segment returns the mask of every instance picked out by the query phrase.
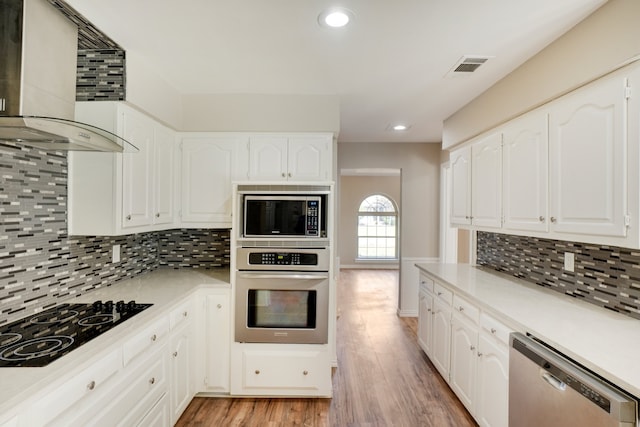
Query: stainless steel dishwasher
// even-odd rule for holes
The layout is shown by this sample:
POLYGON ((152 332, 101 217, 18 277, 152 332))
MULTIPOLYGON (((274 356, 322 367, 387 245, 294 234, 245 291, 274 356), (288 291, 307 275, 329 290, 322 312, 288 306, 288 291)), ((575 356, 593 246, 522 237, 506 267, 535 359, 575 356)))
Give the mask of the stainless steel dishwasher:
POLYGON ((637 427, 637 400, 607 383, 563 356, 531 338, 519 333, 513 333, 510 338, 509 381, 509 427, 606 427, 610 426, 623 427, 637 427))

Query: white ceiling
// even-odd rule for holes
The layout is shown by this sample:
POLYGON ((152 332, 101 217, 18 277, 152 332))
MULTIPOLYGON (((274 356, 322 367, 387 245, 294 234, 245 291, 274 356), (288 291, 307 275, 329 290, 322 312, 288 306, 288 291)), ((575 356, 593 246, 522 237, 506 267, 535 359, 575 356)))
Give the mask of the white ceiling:
POLYGON ((341 108, 340 142, 440 142, 442 121, 601 6, 606 0, 242 0, 66 0, 76 9, 126 50, 136 51, 161 72, 161 76, 182 93, 339 95, 341 108), (317 16, 328 6, 343 6, 353 11, 356 19, 347 28, 330 30, 317 25, 317 16), (445 77, 453 65, 465 54, 494 56, 473 74, 462 77, 445 77), (388 131, 388 125, 401 121, 412 126, 409 130, 399 133, 388 131))

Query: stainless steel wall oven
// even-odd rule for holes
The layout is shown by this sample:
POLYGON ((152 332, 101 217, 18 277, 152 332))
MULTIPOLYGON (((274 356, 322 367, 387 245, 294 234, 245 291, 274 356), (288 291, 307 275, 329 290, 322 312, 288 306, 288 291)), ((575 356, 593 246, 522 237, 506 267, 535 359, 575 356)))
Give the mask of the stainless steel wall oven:
POLYGON ((268 343, 325 344, 328 340, 328 313, 330 288, 329 275, 329 250, 325 248, 295 248, 262 247, 258 248, 238 248, 236 253, 235 328, 235 342, 268 343))

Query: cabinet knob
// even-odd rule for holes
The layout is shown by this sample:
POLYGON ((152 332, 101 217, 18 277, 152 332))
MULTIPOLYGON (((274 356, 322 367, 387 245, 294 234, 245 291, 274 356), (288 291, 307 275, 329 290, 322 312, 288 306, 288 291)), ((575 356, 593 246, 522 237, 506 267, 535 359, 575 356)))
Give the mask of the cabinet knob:
POLYGON ((174 358, 178 356, 178 352, 176 350, 175 352, 174 350, 173 355, 174 358))
POLYGON ((464 307, 461 306, 457 309, 461 312, 465 311, 464 310, 464 307))
POLYGON ((255 374, 258 375, 260 374, 260 370, 255 370, 255 374))
POLYGON ((184 312, 183 313, 183 317, 188 317, 188 312, 186 311, 184 312))
POLYGON ((150 337, 151 341, 155 341, 157 340, 157 336, 158 335, 154 334, 150 337))
POLYGON ((475 346, 471 345, 470 348, 471 351, 473 351, 477 348, 475 346))
POLYGON ((437 296, 442 296, 442 292, 437 292, 437 296))
POLYGON ((149 382, 151 385, 155 384, 155 380, 156 381, 154 377, 152 377, 149 381, 149 382))
POLYGON ((156 218, 160 218, 160 213, 156 213, 155 216, 156 218))
POLYGON ((304 370, 303 373, 303 375, 307 376, 308 375, 308 371, 306 370, 304 370))
POLYGON ((551 218, 550 216, 550 220, 552 223, 556 223, 556 218, 552 216, 551 218))
POLYGON ((494 334, 498 331, 494 328, 490 328, 492 329, 490 330, 492 334, 494 334))
POLYGON ((544 222, 545 221, 545 217, 543 216, 539 216, 539 220, 540 222, 544 222))
POLYGON ((288 176, 288 177, 292 177, 292 175, 289 171, 288 176))
POLYGON ((217 304, 217 308, 220 309, 222 308, 222 304, 217 304))
POLYGON ((94 389, 96 384, 95 381, 91 381, 87 386, 88 391, 89 390, 93 390, 94 389))
POLYGON ((431 312, 432 311, 429 307, 427 310, 427 312, 431 312))
POLYGON ((126 218, 126 220, 129 220, 127 221, 131 220, 131 215, 127 215, 126 218))
POLYGON ((283 172, 281 175, 283 178, 286 177, 286 174, 283 172))
POLYGON ((481 357, 483 354, 484 353, 478 352, 477 355, 479 357, 481 357))

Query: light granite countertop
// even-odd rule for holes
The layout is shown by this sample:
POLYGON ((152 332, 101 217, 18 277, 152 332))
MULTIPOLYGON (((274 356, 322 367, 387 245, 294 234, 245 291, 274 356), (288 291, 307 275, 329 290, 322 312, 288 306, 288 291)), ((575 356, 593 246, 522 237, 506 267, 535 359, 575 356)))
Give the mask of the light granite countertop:
POLYGON ((21 403, 26 401, 40 390, 44 385, 69 379, 76 373, 90 365, 107 349, 113 346, 122 345, 124 339, 131 336, 161 316, 166 315, 175 307, 199 289, 230 288, 229 270, 166 269, 161 268, 148 273, 116 283, 110 286, 95 290, 73 299, 60 302, 81 303, 89 303, 99 300, 127 301, 134 300, 139 303, 153 303, 151 307, 44 367, 0 367, 0 425, 7 416, 12 416, 21 403))
POLYGON ((532 334, 635 396, 640 398, 640 320, 635 319, 524 281, 516 278, 485 269, 464 264, 421 263, 415 265, 423 272, 435 280, 453 289, 456 293, 477 303, 480 308, 500 319, 515 330, 532 334))

